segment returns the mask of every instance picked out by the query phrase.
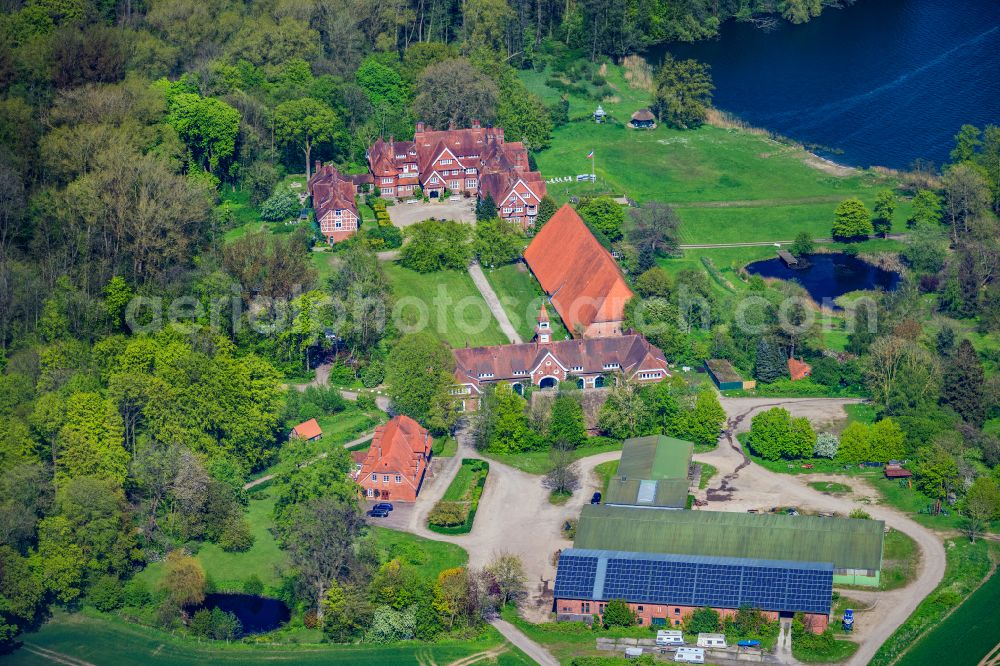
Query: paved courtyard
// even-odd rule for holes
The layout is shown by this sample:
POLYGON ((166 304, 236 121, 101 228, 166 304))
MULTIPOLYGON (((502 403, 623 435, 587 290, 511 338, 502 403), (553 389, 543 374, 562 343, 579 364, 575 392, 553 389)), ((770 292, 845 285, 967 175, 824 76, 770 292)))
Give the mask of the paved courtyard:
POLYGON ((428 203, 420 202, 414 203, 398 202, 386 208, 393 225, 402 228, 431 218, 457 221, 475 224, 475 199, 471 198, 460 197, 441 201, 433 200, 428 203))

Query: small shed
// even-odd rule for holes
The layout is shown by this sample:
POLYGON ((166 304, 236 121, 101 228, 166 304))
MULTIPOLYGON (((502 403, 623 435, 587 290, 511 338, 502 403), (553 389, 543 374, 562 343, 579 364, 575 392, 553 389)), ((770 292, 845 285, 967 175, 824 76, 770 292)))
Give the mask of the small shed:
POLYGON ((790 357, 787 362, 789 372, 791 380, 794 381, 802 379, 811 376, 811 366, 807 363, 790 357))
POLYGON ((745 384, 743 379, 727 359, 710 359, 705 361, 705 366, 706 370, 713 381, 720 390, 737 390, 745 388, 745 384))
POLYGON ((593 118, 595 123, 601 123, 605 122, 607 114, 601 105, 599 105, 593 114, 593 118))
POLYGON ((312 418, 295 426, 291 432, 290 437, 306 441, 315 441, 321 439, 322 435, 322 431, 316 419, 312 418))
POLYGON ((901 467, 901 465, 895 464, 888 464, 884 469, 884 474, 887 479, 909 478, 913 476, 912 472, 901 467))
POLYGON ((630 124, 633 128, 642 129, 651 129, 655 128, 655 117, 649 109, 641 109, 632 114, 630 124))

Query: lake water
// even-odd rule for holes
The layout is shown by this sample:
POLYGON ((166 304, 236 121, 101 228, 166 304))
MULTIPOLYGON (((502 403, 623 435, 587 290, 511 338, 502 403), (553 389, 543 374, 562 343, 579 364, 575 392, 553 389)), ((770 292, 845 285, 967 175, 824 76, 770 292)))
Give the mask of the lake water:
POLYGON ((241 622, 244 635, 269 632, 278 628, 289 620, 290 612, 287 606, 280 600, 245 594, 212 593, 207 595, 201 607, 209 609, 219 608, 223 611, 233 613, 241 622))
MULTIPOLYGON (((803 286, 815 302, 822 304, 827 300, 831 301, 842 295, 853 291, 878 289, 889 291, 896 289, 900 277, 898 273, 885 270, 848 255, 837 253, 808 255, 809 267, 801 269, 791 269, 779 258, 754 262, 745 267, 748 273, 766 278, 775 278, 797 282, 803 286)), ((839 309, 829 302, 829 307, 839 309)))
POLYGON ((954 135, 964 122, 975 125, 1000 124, 1000 0, 859 0, 846 9, 825 9, 820 17, 798 26, 782 21, 777 29, 768 33, 750 24, 731 21, 722 26, 719 40, 688 45, 674 45, 646 54, 655 63, 666 49, 678 57, 690 57, 711 64, 716 89, 713 103, 750 123, 820 148, 815 151, 841 163, 863 166, 880 165, 904 169, 916 158, 931 159, 938 165, 947 162, 954 135))

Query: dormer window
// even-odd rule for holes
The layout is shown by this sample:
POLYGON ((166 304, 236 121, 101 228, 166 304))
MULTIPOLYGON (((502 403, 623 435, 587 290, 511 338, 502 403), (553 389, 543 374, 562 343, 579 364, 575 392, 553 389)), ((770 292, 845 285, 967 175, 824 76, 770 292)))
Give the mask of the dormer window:
POLYGON ((571 371, 578 372, 582 372, 583 370, 583 366, 576 365, 578 366, 573 366, 571 367, 571 371))
POLYGON ((617 363, 607 363, 603 364, 603 369, 608 370, 613 369, 617 369, 621 366, 617 363))
POLYGON ((478 377, 482 379, 483 378, 490 378, 494 377, 494 373, 479 373, 478 377))

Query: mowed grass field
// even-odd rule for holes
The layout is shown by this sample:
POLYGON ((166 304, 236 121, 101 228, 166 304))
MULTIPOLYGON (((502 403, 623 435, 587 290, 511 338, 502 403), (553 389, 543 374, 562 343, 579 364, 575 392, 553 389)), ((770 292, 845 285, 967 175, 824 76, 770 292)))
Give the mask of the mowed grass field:
MULTIPOLYGON (((367 644, 345 645, 259 646, 238 643, 230 645, 223 642, 185 640, 160 631, 125 623, 114 618, 78 613, 70 615, 60 611, 37 632, 23 635, 23 647, 3 658, 4 664, 15 666, 38 666, 56 663, 81 665, 128 666, 135 664, 166 664, 182 666, 223 663, 238 664, 268 663, 303 664, 328 664, 358 666, 408 665, 423 666, 434 664, 445 666, 478 654, 483 656, 482 663, 495 663, 504 666, 526 666, 534 663, 522 653, 508 644, 491 626, 478 639, 464 641, 452 640, 433 644, 409 642, 388 646, 367 644), (497 653, 496 661, 490 662, 488 656, 497 653)), ((469 660, 468 665, 480 660, 469 660)))
POLYGON ((997 620, 997 608, 1000 604, 1000 576, 995 571, 990 578, 950 615, 922 638, 896 662, 897 666, 937 666, 945 663, 951 666, 974 666, 1000 644, 1000 624, 997 620))
MULTIPOLYGON (((623 194, 638 201, 663 201, 675 207, 682 221, 681 240, 687 244, 793 240, 799 231, 807 231, 815 238, 828 238, 835 208, 841 199, 857 195, 871 208, 878 189, 893 185, 888 179, 864 171, 848 176, 833 175, 807 164, 808 152, 747 131, 707 126, 694 130, 676 130, 663 126, 651 131, 637 131, 614 125, 577 121, 556 129, 551 147, 535 156, 540 170, 547 179, 589 173, 591 166, 587 154, 594 149, 597 183, 576 182, 549 184, 549 194, 561 203, 573 196, 606 192, 623 194)), ((909 211, 909 202, 901 202, 894 217, 894 231, 903 230, 909 211)))
POLYGON ((408 332, 427 331, 453 347, 494 345, 508 343, 507 339, 500 330, 499 325, 467 272, 447 270, 424 274, 409 270, 396 262, 385 262, 383 266, 391 283, 396 300, 393 315, 397 325, 403 330, 408 332))
POLYGON ((484 273, 501 302, 513 326, 524 341, 530 341, 533 337, 541 304, 546 303, 554 334, 554 339, 561 339, 570 337, 554 307, 550 305, 537 281, 524 263, 519 262, 492 269, 484 269, 484 273))

